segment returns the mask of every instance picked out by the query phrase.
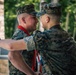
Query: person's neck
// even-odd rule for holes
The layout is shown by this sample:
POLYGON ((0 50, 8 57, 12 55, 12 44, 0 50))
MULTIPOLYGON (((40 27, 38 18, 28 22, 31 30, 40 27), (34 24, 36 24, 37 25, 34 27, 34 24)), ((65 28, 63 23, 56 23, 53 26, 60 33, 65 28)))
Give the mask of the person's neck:
POLYGON ((30 32, 25 25, 21 24, 18 24, 21 26, 30 33, 30 32))
POLYGON ((59 25, 59 23, 48 23, 47 28, 48 29, 49 29, 54 26, 57 25, 59 25))

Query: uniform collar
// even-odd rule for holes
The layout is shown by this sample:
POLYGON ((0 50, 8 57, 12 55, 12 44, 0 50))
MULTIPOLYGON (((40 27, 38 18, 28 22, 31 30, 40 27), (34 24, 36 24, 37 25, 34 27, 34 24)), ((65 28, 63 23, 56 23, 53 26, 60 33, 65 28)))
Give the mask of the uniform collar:
POLYGON ((61 29, 59 28, 61 28, 59 24, 57 25, 55 25, 50 28, 50 29, 55 28, 61 29))
POLYGON ((30 35, 28 31, 23 27, 20 25, 19 24, 17 28, 23 31, 29 36, 30 35))

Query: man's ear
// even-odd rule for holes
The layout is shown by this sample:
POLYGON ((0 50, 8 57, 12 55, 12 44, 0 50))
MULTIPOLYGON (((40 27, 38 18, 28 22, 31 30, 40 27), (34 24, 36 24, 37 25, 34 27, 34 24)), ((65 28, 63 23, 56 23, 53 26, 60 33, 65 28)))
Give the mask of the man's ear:
POLYGON ((26 23, 25 18, 23 16, 22 20, 25 24, 26 23))
POLYGON ((48 16, 46 16, 46 22, 47 24, 50 20, 50 17, 48 16))

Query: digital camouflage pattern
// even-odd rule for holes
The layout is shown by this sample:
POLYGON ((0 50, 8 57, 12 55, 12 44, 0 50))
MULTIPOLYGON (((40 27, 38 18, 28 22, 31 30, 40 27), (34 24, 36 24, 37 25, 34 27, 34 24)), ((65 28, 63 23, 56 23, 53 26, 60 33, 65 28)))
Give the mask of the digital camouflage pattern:
POLYGON ((44 68, 43 73, 47 73, 47 75, 76 75, 76 60, 74 58, 74 53, 76 57, 76 47, 74 41, 68 34, 68 33, 61 28, 60 25, 56 25, 52 27, 48 30, 43 31, 45 32, 36 31, 36 33, 32 36, 30 36, 26 38, 24 38, 24 41, 28 43, 25 44, 27 44, 26 47, 27 45, 27 50, 30 51, 34 49, 38 49, 36 50, 40 51, 40 53, 42 57, 44 63, 43 68, 43 70, 44 68))
POLYGON ((44 61, 45 72, 47 72, 47 75, 76 75, 76 60, 74 61, 73 55, 74 53, 76 56, 76 46, 73 39, 68 35, 68 33, 61 28, 60 25, 56 25, 54 26, 48 30, 47 30, 43 32, 37 31, 34 36, 35 46, 36 44, 36 49, 40 51, 41 54, 44 61), (75 53, 74 52, 75 50, 75 53))
POLYGON ((61 11, 62 13, 61 8, 61 4, 57 3, 52 3, 46 4, 48 3, 44 2, 42 4, 41 10, 42 8, 41 12, 37 13, 38 18, 39 17, 45 14, 52 15, 62 16, 61 15, 61 11))
MULTIPOLYGON (((23 57, 23 58, 27 64, 31 67, 32 67, 32 61, 33 51, 27 52, 29 51, 24 50, 26 51, 21 51, 21 53, 23 57)), ((20 71, 13 66, 9 60, 9 75, 26 75, 20 71)), ((17 29, 14 34, 12 38, 12 39, 16 39, 15 40, 21 39, 27 36, 27 34, 23 33, 25 32, 19 29, 17 29)))
POLYGON ((25 5, 21 7, 18 7, 17 10, 17 15, 19 15, 23 13, 32 14, 30 15, 36 16, 36 11, 34 9, 34 5, 32 4, 28 5, 25 5))

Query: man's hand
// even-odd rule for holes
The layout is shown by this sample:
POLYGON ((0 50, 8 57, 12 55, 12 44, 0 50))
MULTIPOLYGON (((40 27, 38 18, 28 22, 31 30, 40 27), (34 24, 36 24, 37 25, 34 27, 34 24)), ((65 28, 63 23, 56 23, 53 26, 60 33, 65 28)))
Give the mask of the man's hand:
POLYGON ((39 72, 35 72, 35 75, 43 75, 43 74, 39 72))
POLYGON ((47 75, 47 73, 41 74, 43 73, 37 72, 35 72, 35 75, 47 75))

